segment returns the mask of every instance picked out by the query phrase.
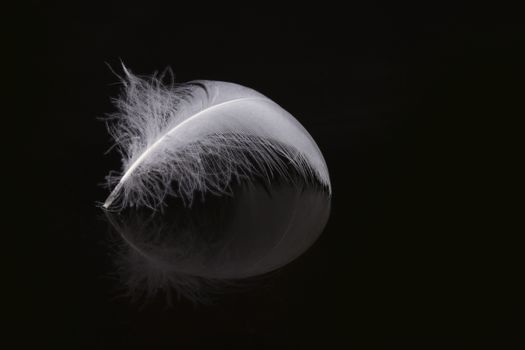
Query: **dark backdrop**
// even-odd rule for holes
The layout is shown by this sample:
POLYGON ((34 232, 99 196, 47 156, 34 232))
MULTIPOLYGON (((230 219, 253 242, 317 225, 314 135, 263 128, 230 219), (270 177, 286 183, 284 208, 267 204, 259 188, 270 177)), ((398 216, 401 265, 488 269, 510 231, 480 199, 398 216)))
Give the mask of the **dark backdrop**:
POLYGON ((312 6, 287 9, 251 3, 230 7, 148 1, 62 2, 32 1, 27 6, 28 20, 14 38, 30 69, 30 80, 22 80, 24 94, 33 98, 21 106, 28 147, 21 147, 33 169, 38 169, 37 181, 30 172, 24 212, 17 225, 26 247, 11 254, 24 257, 12 269, 21 281, 10 304, 25 326, 22 339, 68 344, 72 347, 102 348, 128 344, 151 349, 153 344, 169 344, 187 348, 200 345, 220 347, 236 344, 245 348, 263 348, 278 344, 297 346, 314 343, 331 348, 330 343, 399 344, 416 343, 424 348, 479 345, 489 341, 502 342, 522 329, 523 289, 520 285, 523 263, 512 219, 521 213, 510 202, 514 192, 512 166, 522 160, 512 155, 519 137, 510 121, 522 114, 521 57, 518 53, 523 32, 511 9, 454 5, 401 5, 391 1, 357 2, 338 8, 312 6), (108 230, 94 201, 104 200, 108 191, 99 186, 109 170, 121 167, 116 153, 103 154, 112 144, 100 117, 115 110, 109 99, 120 90, 106 63, 118 69, 120 59, 135 73, 148 74, 171 65, 179 81, 202 79, 232 81, 261 91, 293 114, 315 138, 327 161, 333 185, 332 214, 323 235, 307 253, 256 288, 223 297, 211 306, 197 307, 183 299, 168 310, 159 302, 142 308, 114 296, 114 281, 105 278, 111 261, 104 242, 108 230))

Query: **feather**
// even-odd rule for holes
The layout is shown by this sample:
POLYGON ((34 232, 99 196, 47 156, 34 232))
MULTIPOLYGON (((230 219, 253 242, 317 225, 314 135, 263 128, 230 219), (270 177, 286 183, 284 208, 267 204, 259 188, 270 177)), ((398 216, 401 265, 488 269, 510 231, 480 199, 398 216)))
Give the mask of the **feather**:
POLYGON ((300 123, 290 114, 273 101, 252 89, 233 83, 201 80, 182 84, 164 83, 165 73, 148 77, 135 76, 123 65, 123 94, 114 101, 118 111, 109 117, 108 128, 122 157, 122 173, 116 176, 111 173, 106 178, 109 186, 115 186, 102 207, 119 210, 129 206, 145 206, 156 209, 162 206, 167 195, 181 197, 186 204, 191 205, 196 192, 222 194, 227 193, 232 181, 249 180, 256 176, 261 176, 269 181, 276 175, 290 177, 290 166, 305 179, 312 178, 317 180, 331 192, 328 170, 324 159, 316 143, 300 123))

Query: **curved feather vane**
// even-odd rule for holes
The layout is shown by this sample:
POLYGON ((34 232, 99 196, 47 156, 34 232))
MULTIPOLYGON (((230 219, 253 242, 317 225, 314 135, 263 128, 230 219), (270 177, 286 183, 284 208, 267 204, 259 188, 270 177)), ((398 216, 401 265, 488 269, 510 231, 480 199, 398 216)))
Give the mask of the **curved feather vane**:
POLYGON ((191 204, 195 191, 226 194, 232 181, 262 176, 269 180, 276 174, 289 177, 290 166, 305 178, 313 177, 330 190, 330 182, 326 164, 320 151, 313 139, 294 117, 268 98, 253 90, 236 84, 216 81, 195 81, 183 84, 163 84, 163 75, 144 78, 136 76, 124 67, 124 93, 115 102, 119 112, 112 115, 108 127, 122 156, 123 168, 121 176, 107 176, 109 186, 115 186, 102 207, 121 209, 127 206, 145 206, 156 208, 162 205, 166 195, 180 196, 187 204, 191 204))

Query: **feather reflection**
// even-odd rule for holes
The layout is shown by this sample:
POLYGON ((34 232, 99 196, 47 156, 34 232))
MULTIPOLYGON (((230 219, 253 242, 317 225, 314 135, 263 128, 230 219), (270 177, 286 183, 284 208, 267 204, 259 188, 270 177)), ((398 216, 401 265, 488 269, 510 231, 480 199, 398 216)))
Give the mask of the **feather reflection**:
POLYGON ((308 249, 320 235, 328 219, 330 210, 330 197, 324 189, 313 186, 277 185, 269 189, 265 185, 241 185, 234 191, 236 196, 210 196, 189 208, 172 203, 165 212, 152 214, 145 211, 130 210, 117 214, 106 212, 107 219, 118 233, 115 260, 117 276, 126 289, 126 294, 135 299, 151 299, 162 291, 170 302, 172 292, 198 303, 209 301, 211 296, 242 285, 241 281, 270 272, 291 262, 308 249))

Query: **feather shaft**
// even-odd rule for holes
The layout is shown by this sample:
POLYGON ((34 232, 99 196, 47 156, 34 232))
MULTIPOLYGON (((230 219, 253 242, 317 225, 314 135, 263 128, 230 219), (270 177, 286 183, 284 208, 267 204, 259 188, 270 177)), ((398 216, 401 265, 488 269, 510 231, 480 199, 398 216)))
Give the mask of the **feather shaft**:
POLYGON ((254 97, 256 98, 242 98, 228 101, 215 105, 209 107, 199 112, 188 118, 179 124, 175 126, 163 135, 142 153, 133 163, 124 174, 116 186, 110 194, 102 206, 106 209, 110 206, 117 197, 119 192, 123 185, 126 180, 130 177, 133 172, 148 155, 151 152, 155 150, 157 146, 161 144, 164 140, 185 124, 211 111, 231 104, 252 100, 263 100, 265 99, 254 97))

